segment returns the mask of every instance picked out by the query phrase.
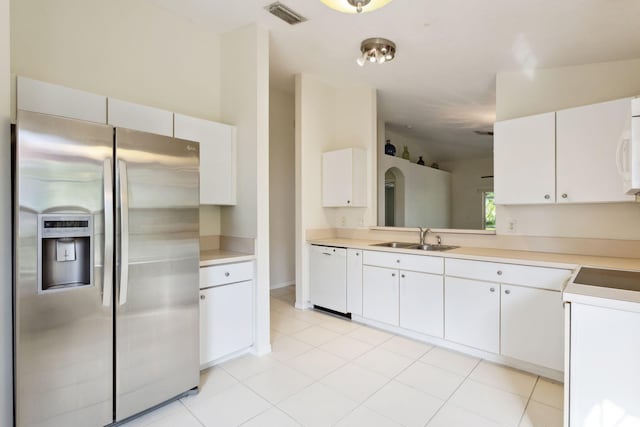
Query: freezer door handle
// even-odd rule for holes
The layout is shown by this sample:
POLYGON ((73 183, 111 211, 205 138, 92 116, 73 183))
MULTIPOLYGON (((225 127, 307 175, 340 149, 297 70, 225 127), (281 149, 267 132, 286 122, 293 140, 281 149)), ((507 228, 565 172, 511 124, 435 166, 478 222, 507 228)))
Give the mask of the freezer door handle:
POLYGON ((104 202, 104 248, 103 255, 104 259, 103 266, 103 283, 102 306, 108 306, 111 304, 111 296, 113 292, 113 248, 114 222, 113 199, 113 186, 112 163, 110 158, 106 158, 103 164, 103 180, 104 202))
POLYGON ((120 280, 119 291, 119 304, 124 305, 127 301, 128 281, 129 247, 129 223, 128 200, 128 179, 126 162, 122 160, 118 160, 119 182, 120 209, 121 237, 120 235, 121 251, 120 280))

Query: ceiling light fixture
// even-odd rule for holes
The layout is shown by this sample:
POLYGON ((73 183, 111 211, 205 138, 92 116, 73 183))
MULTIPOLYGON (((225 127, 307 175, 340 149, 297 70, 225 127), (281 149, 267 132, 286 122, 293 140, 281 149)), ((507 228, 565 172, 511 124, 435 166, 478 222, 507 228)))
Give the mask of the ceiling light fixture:
POLYGON ((380 8, 392 1, 390 0, 320 0, 325 4, 331 8, 344 13, 356 13, 369 12, 380 8))
POLYGON ((365 40, 361 44, 361 56, 356 61, 358 65, 362 67, 367 61, 380 64, 393 60, 396 52, 396 46, 394 42, 383 38, 370 38, 365 40))

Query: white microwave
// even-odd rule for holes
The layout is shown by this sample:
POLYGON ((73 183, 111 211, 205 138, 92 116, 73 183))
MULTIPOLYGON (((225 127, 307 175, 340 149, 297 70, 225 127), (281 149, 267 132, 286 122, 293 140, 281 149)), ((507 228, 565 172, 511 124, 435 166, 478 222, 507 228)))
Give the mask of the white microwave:
POLYGON ((631 129, 622 136, 618 149, 618 160, 624 181, 624 189, 626 193, 632 195, 640 193, 640 97, 632 99, 631 114, 631 129))

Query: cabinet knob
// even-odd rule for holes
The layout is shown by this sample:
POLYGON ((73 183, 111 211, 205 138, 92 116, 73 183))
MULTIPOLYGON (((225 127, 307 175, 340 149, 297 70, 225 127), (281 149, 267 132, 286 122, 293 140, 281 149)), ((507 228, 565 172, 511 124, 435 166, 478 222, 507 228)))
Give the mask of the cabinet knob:
POLYGON ((224 273, 225 277, 229 277, 230 273, 228 272, 226 272, 224 273))
POLYGON ((361 254, 358 252, 356 252, 356 256, 359 256, 361 254))
POLYGON ((392 273, 392 277, 395 277, 397 275, 394 273, 392 273))
POLYGON ((399 263, 400 263, 400 259, 397 259, 396 262, 399 263))
POLYGON ((548 200, 550 199, 550 195, 549 194, 545 194, 544 197, 547 201, 548 200))
POLYGON ((490 287, 490 292, 495 292, 495 288, 493 286, 491 289, 490 287))
POLYGON ((200 295, 200 300, 204 300, 206 298, 205 295, 200 295))
POLYGON ((563 193, 561 197, 564 199, 565 199, 569 196, 565 193, 563 193))
POLYGON ((403 274, 401 274, 401 278, 405 278, 405 275, 403 274))
POLYGON ((505 290, 505 294, 509 295, 511 292, 510 290, 505 290))
POLYGON ((501 276, 503 273, 501 270, 498 270, 497 273, 497 275, 501 276))
POLYGON ((350 200, 347 200, 347 204, 350 204, 350 200))

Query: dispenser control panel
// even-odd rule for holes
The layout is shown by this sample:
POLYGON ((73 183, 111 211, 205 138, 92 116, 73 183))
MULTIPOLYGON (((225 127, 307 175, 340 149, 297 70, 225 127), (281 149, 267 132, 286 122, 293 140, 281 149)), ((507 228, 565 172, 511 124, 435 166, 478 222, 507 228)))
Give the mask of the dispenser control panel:
POLYGON ((93 249, 94 245, 93 226, 93 216, 84 214, 71 214, 67 215, 49 214, 43 214, 38 216, 38 293, 45 293, 62 290, 82 288, 93 284, 93 249))

